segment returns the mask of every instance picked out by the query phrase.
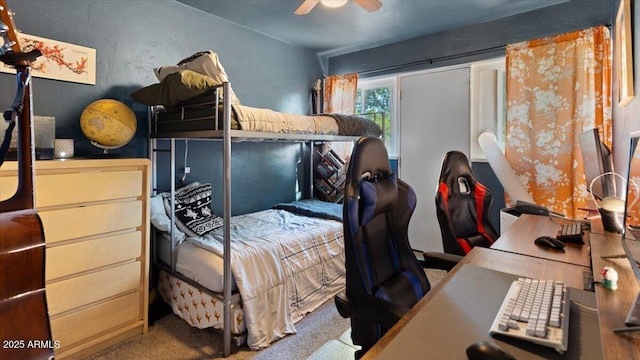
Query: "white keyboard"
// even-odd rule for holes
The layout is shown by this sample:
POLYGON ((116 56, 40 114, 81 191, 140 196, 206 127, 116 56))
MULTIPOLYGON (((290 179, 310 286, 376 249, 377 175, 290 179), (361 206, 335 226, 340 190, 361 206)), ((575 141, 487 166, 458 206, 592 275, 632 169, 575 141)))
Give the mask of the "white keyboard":
POLYGON ((568 295, 568 289, 562 281, 540 280, 525 278, 520 278, 513 282, 490 329, 490 334, 500 334, 521 339, 553 348, 562 354, 567 350, 570 303, 568 295))

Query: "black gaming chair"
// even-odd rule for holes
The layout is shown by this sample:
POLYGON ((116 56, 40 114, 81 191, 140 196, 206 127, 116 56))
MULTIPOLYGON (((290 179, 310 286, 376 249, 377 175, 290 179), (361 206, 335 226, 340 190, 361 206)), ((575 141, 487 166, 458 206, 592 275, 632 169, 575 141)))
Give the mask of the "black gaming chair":
MULTIPOLYGON (((353 149, 347 173, 343 207, 346 266, 346 293, 339 293, 335 299, 337 308, 342 317, 351 317, 352 341, 363 348, 356 355, 356 359, 366 352, 382 335, 430 290, 430 284, 421 265, 410 247, 407 235, 407 227, 416 204, 416 195, 412 188, 397 177, 391 170, 386 149, 381 139, 370 137, 363 137, 358 140, 353 149)), ((428 254, 424 262, 432 267, 450 270, 461 257, 443 254, 428 254)))
POLYGON ((437 216, 441 231, 443 244, 445 252, 465 256, 474 246, 489 247, 498 238, 498 234, 489 220, 489 213, 493 198, 491 192, 474 178, 468 159, 464 153, 457 151, 450 151, 444 156, 436 197, 437 216))

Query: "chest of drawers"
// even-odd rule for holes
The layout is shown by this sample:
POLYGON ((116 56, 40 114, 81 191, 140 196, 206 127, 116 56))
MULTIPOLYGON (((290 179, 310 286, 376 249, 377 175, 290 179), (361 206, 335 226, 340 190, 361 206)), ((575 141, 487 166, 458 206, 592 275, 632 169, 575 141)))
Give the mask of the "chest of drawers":
MULTIPOLYGON (((46 246, 46 266, 45 271, 47 300, 53 340, 60 345, 55 351, 56 359, 80 358, 130 337, 147 331, 149 255, 149 161, 145 159, 110 159, 92 160, 75 159, 62 161, 57 160, 37 161, 35 167, 36 174, 35 189, 36 209, 43 223, 46 246)), ((14 193, 18 183, 16 162, 5 162, 0 169, 0 199, 6 199, 14 193)))

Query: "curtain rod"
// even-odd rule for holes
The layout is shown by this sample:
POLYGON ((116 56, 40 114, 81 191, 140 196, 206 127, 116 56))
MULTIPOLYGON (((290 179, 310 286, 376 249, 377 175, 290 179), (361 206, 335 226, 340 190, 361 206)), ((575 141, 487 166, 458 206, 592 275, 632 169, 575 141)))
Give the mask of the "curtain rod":
POLYGON ((399 70, 415 66, 428 64, 430 65, 436 62, 444 61, 476 55, 479 55, 496 51, 506 49, 506 45, 502 45, 493 47, 450 55, 432 58, 396 65, 391 66, 378 69, 362 71, 357 73, 360 75, 366 75, 395 70, 399 70))
MULTIPOLYGON (((360 75, 366 75, 395 70, 399 70, 415 66, 428 64, 430 65, 436 62, 444 61, 476 55, 480 55, 498 50, 502 50, 506 49, 506 45, 501 45, 499 46, 491 47, 483 49, 477 50, 439 57, 431 58, 407 63, 398 65, 395 65, 378 69, 368 70, 357 73, 360 75)), ((608 23, 603 25, 610 29, 612 28, 612 24, 608 23)))

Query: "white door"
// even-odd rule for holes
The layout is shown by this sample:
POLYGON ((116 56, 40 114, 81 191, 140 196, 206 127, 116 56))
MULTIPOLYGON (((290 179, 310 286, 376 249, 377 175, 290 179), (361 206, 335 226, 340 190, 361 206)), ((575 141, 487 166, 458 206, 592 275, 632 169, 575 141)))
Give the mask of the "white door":
POLYGON ((417 196, 417 205, 409 226, 409 238, 412 248, 424 251, 443 251, 442 241, 435 208, 435 196, 443 157, 449 150, 459 150, 469 156, 470 123, 469 118, 469 69, 465 68, 432 71, 415 75, 404 76, 400 78, 400 150, 399 177, 413 187, 417 196))

